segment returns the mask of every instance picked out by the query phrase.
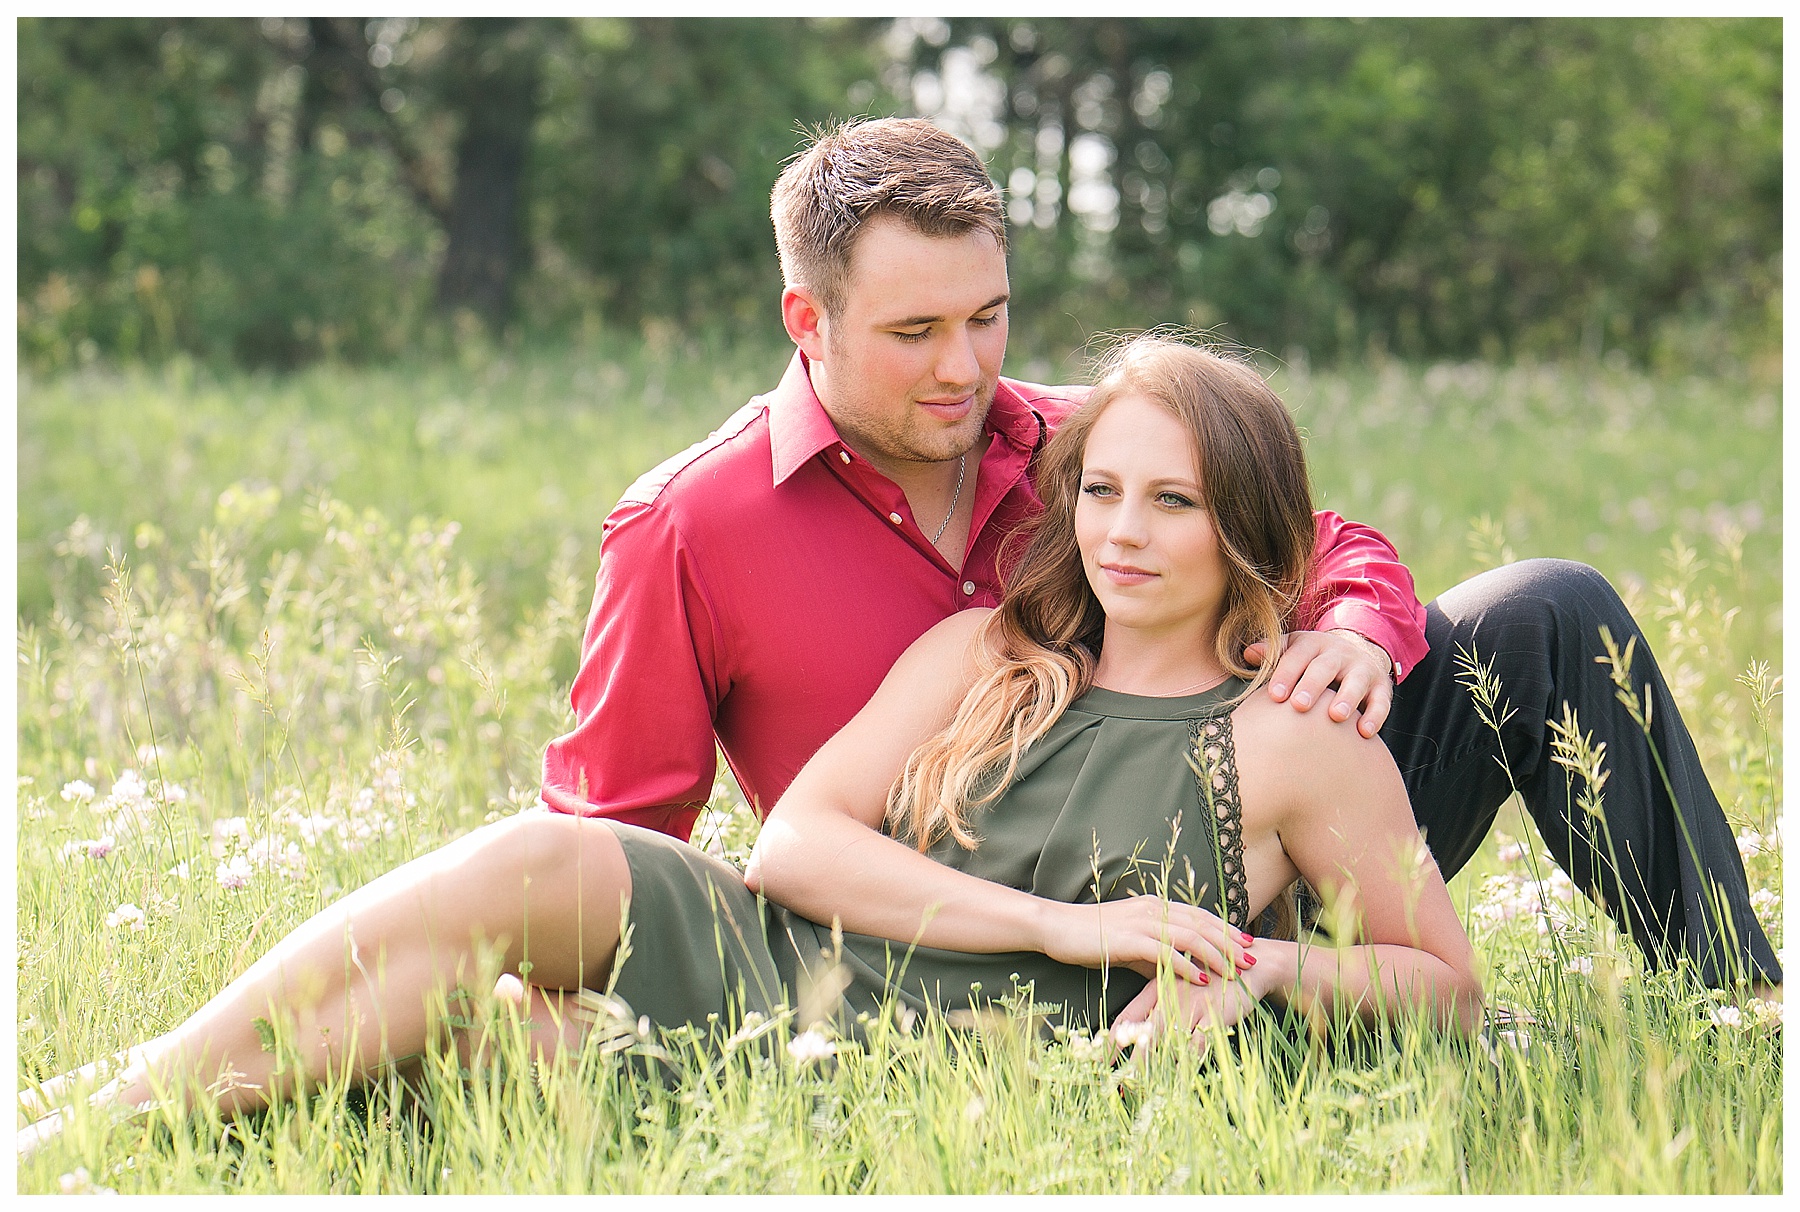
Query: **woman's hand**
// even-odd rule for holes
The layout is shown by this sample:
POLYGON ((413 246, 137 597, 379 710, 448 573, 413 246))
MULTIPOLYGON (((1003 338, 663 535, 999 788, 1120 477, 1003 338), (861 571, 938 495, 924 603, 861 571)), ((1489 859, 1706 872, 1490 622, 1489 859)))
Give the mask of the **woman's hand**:
POLYGON ((1211 979, 1209 972, 1229 978, 1254 966, 1256 959, 1248 950, 1254 940, 1209 911, 1152 896, 1138 896, 1096 904, 1065 905, 1051 901, 1041 951, 1058 962, 1093 968, 1110 965, 1128 968, 1154 980, 1160 965, 1165 964, 1181 981, 1203 986, 1211 979))
POLYGON ((1182 980, 1165 981, 1153 979, 1111 1022, 1115 1030, 1145 1023, 1150 1028, 1149 1039, 1155 1041, 1166 1031, 1177 1027, 1192 1033, 1204 1032, 1216 1026, 1228 1029, 1247 1016, 1274 983, 1270 965, 1261 970, 1247 969, 1236 979, 1201 984, 1182 980))

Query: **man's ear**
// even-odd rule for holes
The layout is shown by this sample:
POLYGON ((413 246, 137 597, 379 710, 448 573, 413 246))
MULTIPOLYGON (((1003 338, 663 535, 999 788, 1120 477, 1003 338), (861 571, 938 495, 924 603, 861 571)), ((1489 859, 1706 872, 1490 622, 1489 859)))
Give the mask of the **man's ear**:
POLYGON ((812 292, 804 288, 790 286, 783 290, 781 304, 784 327, 796 346, 812 361, 822 361, 825 351, 828 320, 822 306, 812 292))

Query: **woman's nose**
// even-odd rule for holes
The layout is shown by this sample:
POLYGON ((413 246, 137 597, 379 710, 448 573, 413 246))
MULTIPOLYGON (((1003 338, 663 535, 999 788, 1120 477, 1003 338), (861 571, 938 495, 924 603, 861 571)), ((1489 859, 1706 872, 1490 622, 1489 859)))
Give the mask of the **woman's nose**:
POLYGON ((1144 512, 1138 504, 1128 498, 1120 502, 1113 513, 1108 537, 1115 545, 1131 547, 1142 547, 1147 540, 1144 512))

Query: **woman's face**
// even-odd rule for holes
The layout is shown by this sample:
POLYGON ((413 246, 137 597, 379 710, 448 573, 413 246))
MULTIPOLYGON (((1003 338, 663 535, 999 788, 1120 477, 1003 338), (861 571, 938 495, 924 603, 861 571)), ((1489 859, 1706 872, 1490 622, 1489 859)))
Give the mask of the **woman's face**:
POLYGON ((1226 584, 1225 566, 1212 518, 1201 502, 1197 452, 1188 430, 1170 411, 1144 396, 1126 394, 1107 406, 1091 429, 1085 449, 1075 517, 1075 531, 1087 578, 1111 624, 1155 633, 1188 630, 1209 634, 1218 621, 1226 584))

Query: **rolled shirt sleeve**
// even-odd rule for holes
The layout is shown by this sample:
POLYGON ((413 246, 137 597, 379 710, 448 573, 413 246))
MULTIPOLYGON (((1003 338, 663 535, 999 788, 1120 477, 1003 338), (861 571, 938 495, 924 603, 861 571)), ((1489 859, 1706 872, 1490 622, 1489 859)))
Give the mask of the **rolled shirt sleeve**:
POLYGON ((695 564, 677 528, 654 503, 627 501, 609 514, 603 534, 594 600, 585 633, 581 663, 570 695, 577 726, 546 748, 541 799, 551 809, 618 820, 686 839, 711 792, 717 766, 712 719, 723 692, 716 666, 719 648, 715 615, 695 564))
POLYGON ((1318 511, 1313 582, 1296 623, 1307 630, 1347 629, 1361 635, 1383 648, 1394 661, 1396 681, 1403 680, 1429 650, 1425 637, 1425 610, 1417 598, 1413 578, 1386 537, 1371 527, 1352 522, 1331 511, 1318 511))

